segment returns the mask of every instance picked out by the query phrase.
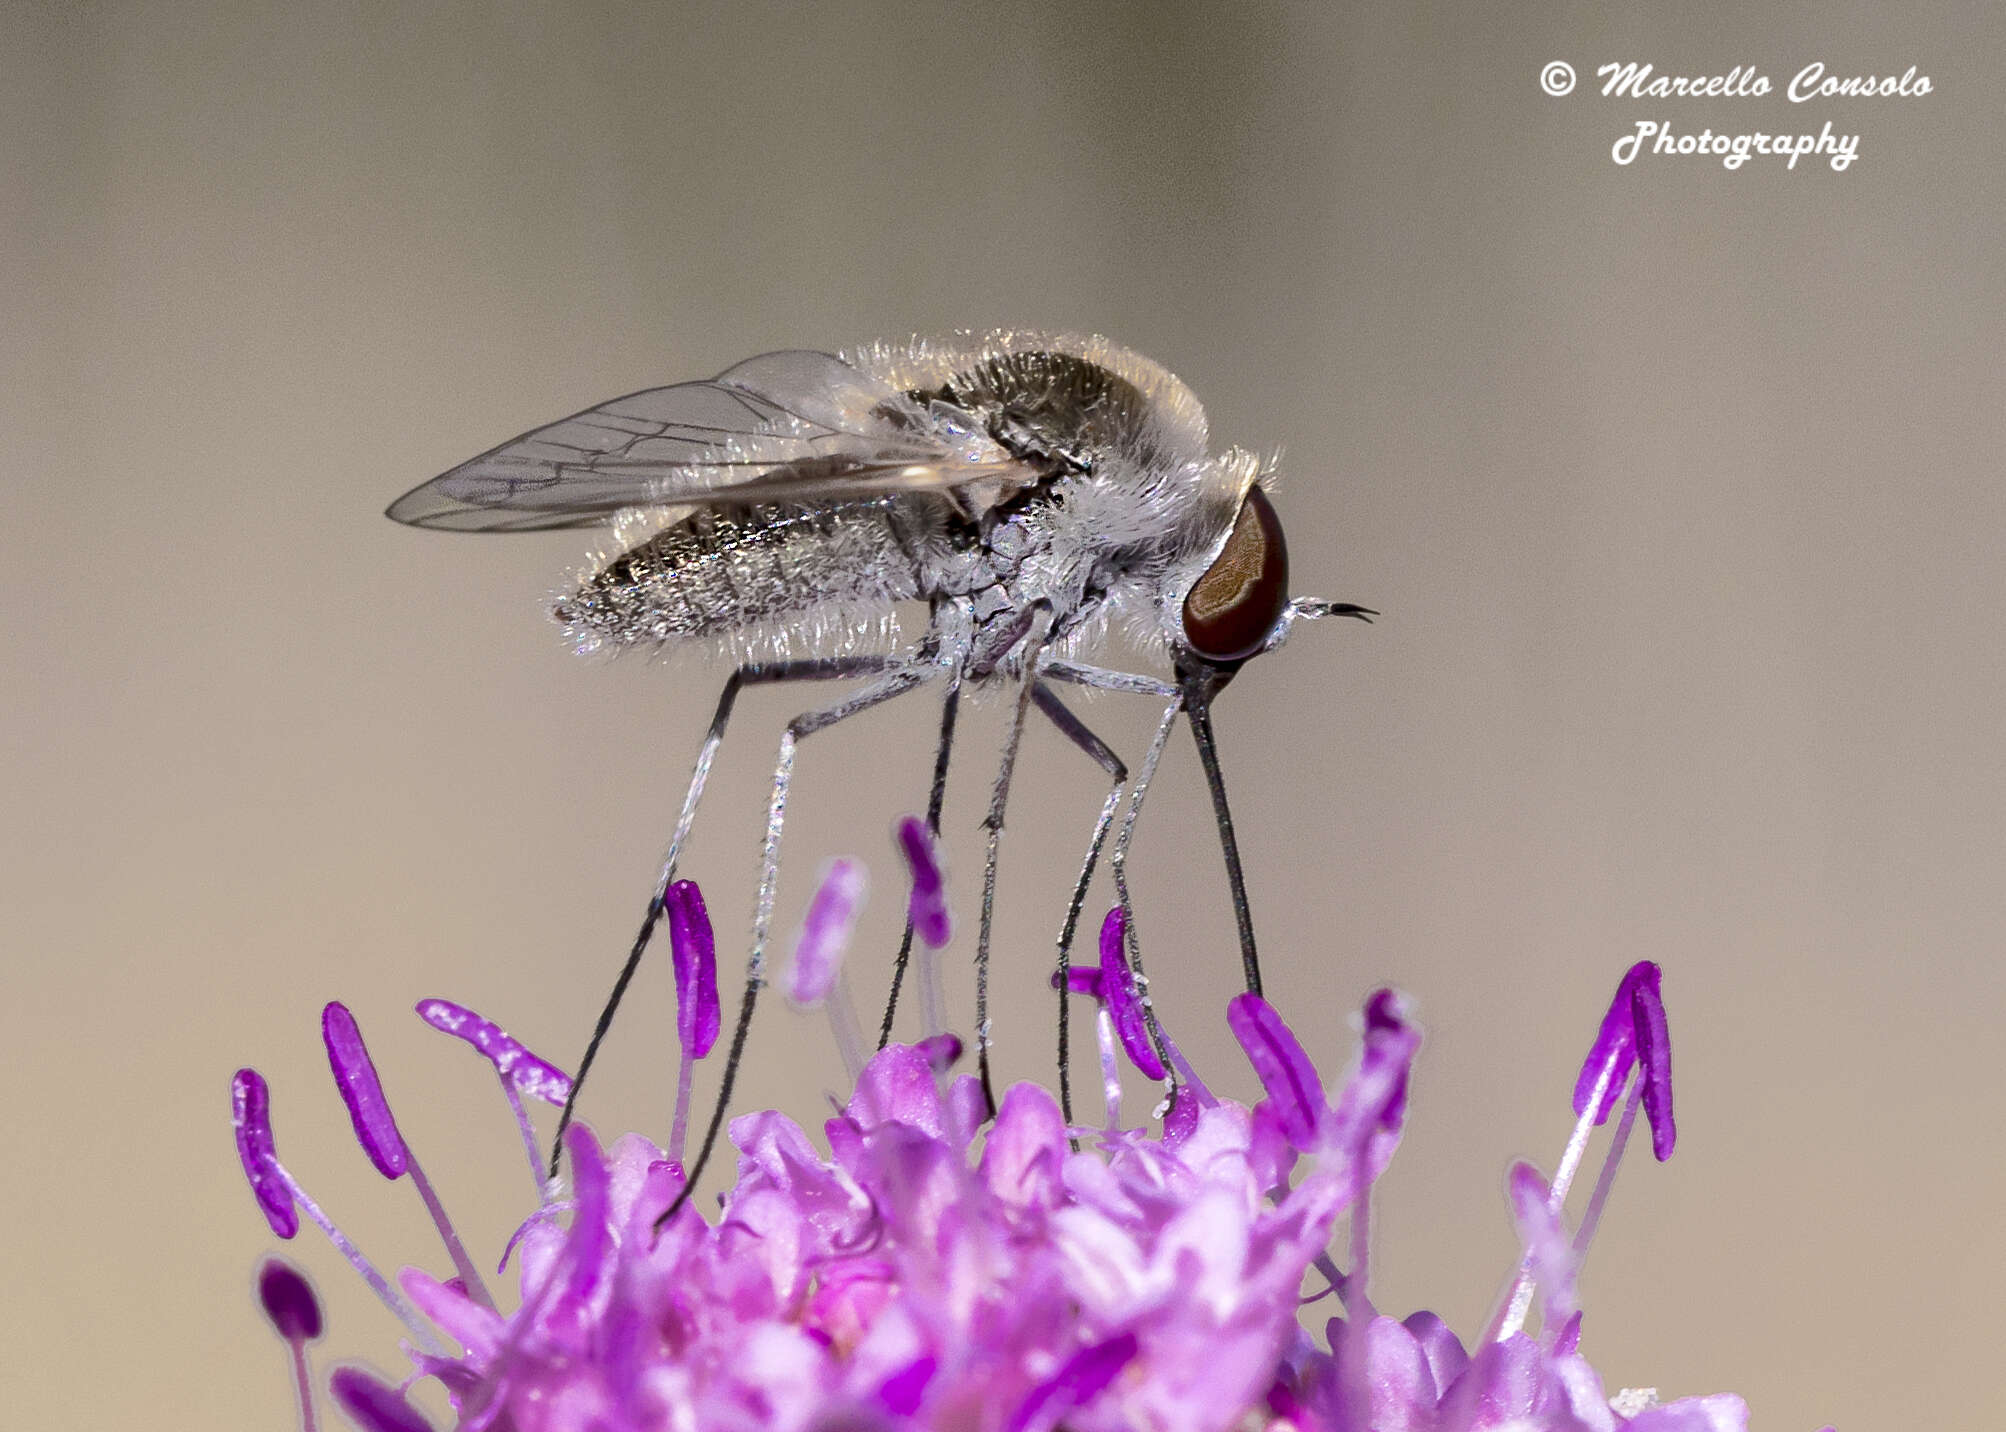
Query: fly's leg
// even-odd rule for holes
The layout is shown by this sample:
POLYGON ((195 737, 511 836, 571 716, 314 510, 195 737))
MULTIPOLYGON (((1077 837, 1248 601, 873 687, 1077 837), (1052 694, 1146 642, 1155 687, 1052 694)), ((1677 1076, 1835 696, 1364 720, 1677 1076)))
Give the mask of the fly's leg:
POLYGON ((1040 663, 1039 670, 1042 676, 1091 689, 1155 696, 1162 698, 1181 697, 1181 688, 1155 677, 1053 658, 1040 663))
POLYGON ((1258 995, 1262 988, 1249 902, 1210 718, 1210 702, 1225 678, 1216 672, 1180 669, 1177 687, 1146 676, 1055 660, 1044 666, 1045 675, 1094 688, 1171 696, 1188 712, 1210 792, 1221 848, 1227 871, 1247 990, 1258 995))
POLYGON ((1054 980, 1058 994, 1057 1061, 1062 1118, 1069 1129, 1074 1122, 1070 1094, 1070 994, 1067 981, 1071 948, 1091 878, 1120 803, 1129 772, 1112 749, 1067 708, 1043 680, 1036 681, 1032 699, 1063 735, 1107 771, 1112 783, 1094 828, 1079 877, 1074 886, 1057 942, 1057 962, 1054 980))
POLYGON ((561 1113, 550 1153, 549 1176, 557 1176, 565 1131, 571 1121, 587 1075, 663 913, 666 892, 674 880, 682 849, 688 840, 709 773, 722 742, 740 690, 744 686, 810 680, 837 680, 883 673, 894 659, 875 656, 748 665, 739 667, 727 678, 696 760, 681 811, 637 935, 598 1018, 561 1113))
POLYGON ((1051 609, 1042 601, 1031 611, 1023 629, 1021 652, 1024 665, 984 827, 986 834, 985 871, 975 963, 975 1030, 979 1076, 987 1108, 992 1117, 996 1109, 989 1057, 991 1039, 988 1015, 988 974, 999 854, 1008 797, 1021 740, 1037 682, 1038 659, 1051 629, 1051 609))
POLYGON ((1167 1071, 1170 1101, 1174 1104, 1180 1090, 1176 1061, 1172 1058, 1158 1022, 1140 952, 1140 944, 1126 872, 1128 854, 1144 800, 1182 706, 1182 697, 1173 697, 1166 706, 1150 744, 1137 771, 1131 787, 1128 808, 1109 860, 1111 876, 1124 917, 1124 959, 1134 980, 1143 1009, 1147 1031, 1167 1071))
POLYGON ((724 1119, 745 1047, 758 993, 765 981, 765 955, 777 889, 782 835, 796 747, 808 736, 912 690, 938 674, 937 667, 895 669, 842 702, 795 716, 783 731, 770 795, 752 940, 740 1008, 715 1107, 696 1158, 677 1197, 655 1223, 658 1229, 685 1204, 708 1163, 724 1119))
MULTIPOLYGON (((1152 740, 1136 772, 1129 791, 1129 803, 1109 863, 1118 903, 1124 914, 1124 958, 1137 989, 1150 1039, 1169 1072, 1170 1096, 1174 1103, 1181 1086, 1175 1060, 1171 1058, 1154 1007, 1140 953, 1139 936, 1126 876, 1127 858, 1144 800, 1179 713, 1184 709, 1184 694, 1175 686, 1149 676, 1055 660, 1043 664, 1043 675, 1089 688, 1148 695, 1164 699, 1166 704, 1152 740)), ((1082 904, 1098 850, 1091 848, 1073 896, 1074 911, 1082 904)), ((1071 927, 1061 937, 1060 962, 1069 961, 1071 927)))
MULTIPOLYGON (((959 663, 952 669, 944 696, 933 778, 926 816, 929 833, 938 838, 962 679, 959 663)), ((909 904, 898 950, 878 1042, 881 1051, 889 1042, 902 983, 909 961, 915 931, 909 904)), ((922 961, 921 975, 924 1033, 931 1035, 940 1032, 942 1018, 937 984, 931 959, 922 961)))

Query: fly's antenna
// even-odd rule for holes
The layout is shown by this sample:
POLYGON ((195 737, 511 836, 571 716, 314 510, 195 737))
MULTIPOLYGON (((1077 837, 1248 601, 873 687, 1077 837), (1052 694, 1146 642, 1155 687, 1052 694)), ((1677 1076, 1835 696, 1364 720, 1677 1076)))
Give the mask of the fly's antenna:
POLYGON ((1284 644, 1298 621, 1311 621, 1329 617, 1347 617, 1370 623, 1380 614, 1377 610, 1353 603, 1333 602, 1317 598, 1295 598, 1288 603, 1275 627, 1259 650, 1265 652, 1276 650, 1284 644))
POLYGON ((1301 598, 1293 601, 1291 607, 1296 615, 1308 619, 1316 619, 1334 616, 1355 618, 1369 623, 1380 614, 1377 610, 1351 603, 1332 602, 1314 598, 1301 598))

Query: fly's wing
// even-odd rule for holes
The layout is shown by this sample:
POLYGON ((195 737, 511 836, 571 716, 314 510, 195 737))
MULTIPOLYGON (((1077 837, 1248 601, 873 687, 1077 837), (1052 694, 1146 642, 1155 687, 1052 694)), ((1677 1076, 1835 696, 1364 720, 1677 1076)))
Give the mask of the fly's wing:
POLYGON ((812 503, 903 491, 952 491, 977 507, 990 505, 1040 476, 993 440, 967 412, 940 402, 922 402, 830 354, 795 349, 751 358, 712 379, 635 392, 527 433, 416 487, 388 507, 387 516, 411 526, 469 532, 533 531, 601 525, 631 508, 713 504, 812 503))

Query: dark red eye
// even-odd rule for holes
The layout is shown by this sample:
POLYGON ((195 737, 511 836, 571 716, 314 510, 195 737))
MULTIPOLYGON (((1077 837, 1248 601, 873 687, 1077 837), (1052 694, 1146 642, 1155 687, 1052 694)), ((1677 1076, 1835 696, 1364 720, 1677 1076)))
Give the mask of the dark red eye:
POLYGON ((1241 661, 1258 651, 1280 619, 1287 605, 1287 551, 1278 515, 1260 487, 1248 490, 1231 533, 1217 558, 1193 586, 1184 602, 1182 621, 1186 640, 1195 653, 1213 662, 1241 661))

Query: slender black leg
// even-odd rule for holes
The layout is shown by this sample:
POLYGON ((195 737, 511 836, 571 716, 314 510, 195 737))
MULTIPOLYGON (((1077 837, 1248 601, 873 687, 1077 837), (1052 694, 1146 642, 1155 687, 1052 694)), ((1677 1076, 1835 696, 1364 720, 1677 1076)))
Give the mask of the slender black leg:
POLYGON ((1142 1004, 1147 1032, 1166 1068, 1170 1099, 1174 1103, 1183 1088, 1154 1008, 1153 997, 1141 957, 1139 932, 1126 876, 1127 857, 1144 801, 1182 705, 1182 698, 1174 695, 1167 705, 1131 785, 1128 809, 1109 860, 1111 876, 1125 921, 1124 957, 1142 1004))
POLYGON ((1070 1093, 1070 1038, 1069 1023, 1070 993, 1066 985, 1071 949, 1092 875, 1117 810, 1129 773, 1114 751, 1069 710, 1042 679, 1035 684, 1032 699, 1065 737, 1096 761, 1109 774, 1112 783, 1095 826, 1078 880, 1073 888, 1057 943, 1056 983, 1058 1000, 1057 1037, 1057 1060, 1062 1116, 1068 1128, 1074 1124, 1070 1093))
MULTIPOLYGON (((961 687, 962 676, 958 664, 951 673, 943 700, 942 715, 933 776, 926 817, 930 834, 938 837, 961 687)), ((902 984, 908 966, 914 935, 912 918, 909 905, 897 954, 877 1047, 882 1050, 889 1043, 902 984)))
POLYGON ((1024 666, 984 825, 986 836, 985 871, 975 963, 975 1029, 979 1078, 988 1110, 992 1117, 996 1109, 990 1063, 991 1030, 988 1015, 988 975, 999 855, 1008 797, 1027 716, 1037 684, 1037 659, 1050 628, 1050 610, 1042 607, 1032 613, 1022 642, 1024 666))
POLYGON ((891 663, 890 658, 876 656, 749 665, 734 670, 726 681, 696 760, 685 800, 636 937, 597 1020, 560 1115, 550 1154, 549 1176, 558 1174, 564 1133, 570 1123, 587 1076, 662 915, 665 895, 676 874, 680 855, 690 833, 714 761, 742 686, 808 680, 835 680, 882 673, 891 663))
MULTIPOLYGON (((1050 677, 1091 688, 1168 698, 1155 733, 1131 784, 1128 809, 1110 859, 1111 874, 1125 926, 1124 957, 1143 1007, 1147 1031, 1168 1072, 1169 1094, 1174 1104, 1182 1086, 1155 1011, 1148 978, 1142 962, 1138 927, 1126 877, 1127 856, 1147 792, 1185 699, 1180 689, 1153 677, 1059 660, 1045 662, 1043 672, 1050 677)), ((1092 854, 1075 893, 1075 903, 1083 899, 1092 864, 1092 854)), ((1069 940, 1060 960, 1069 959, 1069 940)))
MULTIPOLYGON (((1101 689, 1176 695, 1188 713, 1209 788, 1228 877, 1248 991, 1259 995, 1262 989, 1249 903, 1210 718, 1210 700, 1233 673, 1228 669, 1179 669, 1180 686, 1172 687, 1148 677, 1108 669, 1055 661, 1045 664, 1047 676, 1101 689)), ((1131 826, 1147 778, 1137 783, 1132 799, 1131 826)), ((1116 871, 1120 876, 1128 829, 1117 844, 1116 871)), ((1348 615, 1365 614, 1363 608, 1344 611, 1348 615)))
POLYGON ((804 738, 910 691, 940 673, 936 667, 919 667, 892 671, 841 703, 797 715, 783 731, 770 796, 753 933, 741 1003, 714 1110, 696 1159, 688 1171, 682 1190, 656 1223, 658 1229, 688 1200, 712 1153, 725 1116, 746 1043, 759 990, 765 982, 765 955, 777 890, 782 835, 796 748, 804 738))

